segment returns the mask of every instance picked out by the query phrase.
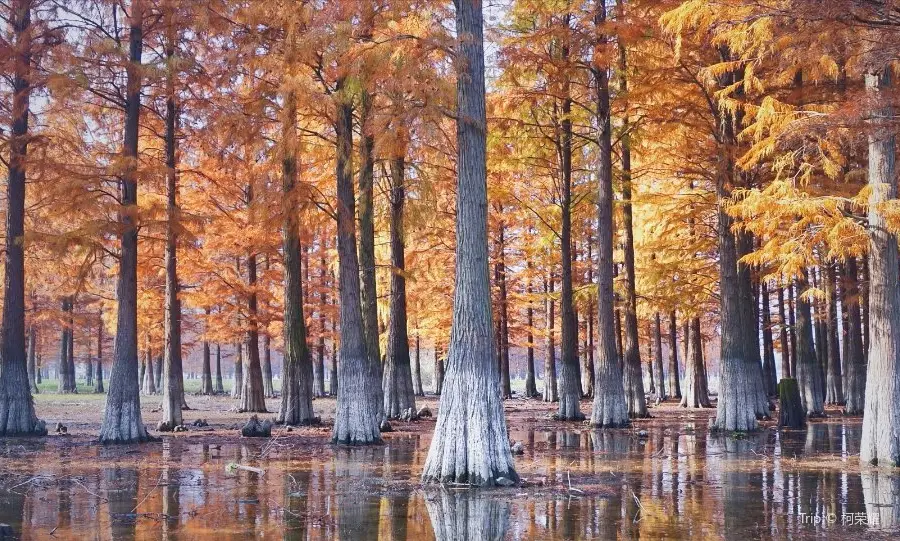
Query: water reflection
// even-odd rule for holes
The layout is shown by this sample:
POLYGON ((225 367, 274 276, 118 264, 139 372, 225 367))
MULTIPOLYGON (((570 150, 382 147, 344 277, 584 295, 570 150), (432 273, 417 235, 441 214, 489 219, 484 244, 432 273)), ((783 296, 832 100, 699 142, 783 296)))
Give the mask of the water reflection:
POLYGON ((526 454, 518 459, 519 470, 532 485, 524 488, 477 492, 453 487, 424 489, 417 484, 429 442, 426 436, 393 435, 382 447, 338 449, 316 441, 197 444, 177 437, 155 446, 102 448, 92 446, 7 448, 0 471, 0 519, 24 539, 63 538, 168 539, 280 537, 289 540, 352 539, 417 540, 647 538, 778 539, 789 537, 891 538, 900 526, 900 476, 886 470, 857 469, 859 423, 813 422, 806 431, 763 431, 745 438, 714 437, 688 421, 681 426, 635 430, 532 430, 514 436, 526 444, 526 454), (226 467, 231 463, 265 469, 264 473, 226 467))

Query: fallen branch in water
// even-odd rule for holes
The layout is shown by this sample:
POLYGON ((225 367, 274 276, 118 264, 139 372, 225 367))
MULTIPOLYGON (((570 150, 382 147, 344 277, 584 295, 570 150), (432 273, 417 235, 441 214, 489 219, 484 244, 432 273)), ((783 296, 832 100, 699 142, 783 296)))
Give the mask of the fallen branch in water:
POLYGON ((262 475, 265 473, 265 470, 260 468, 234 463, 230 463, 226 465, 226 472, 230 473, 236 470, 240 470, 253 472, 262 475))

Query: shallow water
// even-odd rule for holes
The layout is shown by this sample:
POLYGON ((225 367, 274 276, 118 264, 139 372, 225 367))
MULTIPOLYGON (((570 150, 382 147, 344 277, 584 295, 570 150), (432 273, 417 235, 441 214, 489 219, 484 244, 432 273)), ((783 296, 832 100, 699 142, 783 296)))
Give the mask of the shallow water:
POLYGON ((646 438, 633 431, 533 430, 511 434, 525 443, 526 455, 517 458, 517 466, 531 486, 501 490, 424 489, 416 483, 428 450, 428 437, 396 435, 383 446, 368 448, 336 448, 313 439, 278 438, 273 441, 203 444, 178 439, 136 447, 101 447, 83 442, 73 445, 50 441, 9 440, 0 447, 0 523, 7 523, 23 539, 160 539, 194 539, 205 535, 217 539, 273 538, 294 539, 540 539, 689 538, 693 539, 892 538, 900 525, 900 477, 885 471, 859 471, 856 455, 861 428, 858 423, 818 423, 803 432, 764 431, 747 439, 714 437, 688 423, 678 427, 650 428, 646 438), (226 468, 232 463, 264 468, 264 474, 226 468))

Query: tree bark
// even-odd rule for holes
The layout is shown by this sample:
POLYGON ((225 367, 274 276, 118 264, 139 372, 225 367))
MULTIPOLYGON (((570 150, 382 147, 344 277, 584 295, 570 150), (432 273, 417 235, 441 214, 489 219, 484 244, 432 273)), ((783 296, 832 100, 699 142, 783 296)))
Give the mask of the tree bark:
POLYGON ((27 354, 27 376, 31 394, 39 394, 39 390, 37 386, 36 371, 36 331, 33 325, 30 325, 28 331, 27 354))
POLYGON ((445 368, 444 359, 439 354, 437 348, 435 348, 434 357, 434 391, 436 395, 440 395, 442 391, 445 374, 445 368))
POLYGON ((202 365, 201 384, 200 395, 211 395, 215 394, 212 377, 211 364, 211 354, 210 343, 205 340, 202 343, 202 365))
MULTIPOLYGON (((102 310, 98 314, 97 348, 95 383, 94 392, 97 393, 105 393, 103 378, 103 326, 102 310)), ((40 369, 37 373, 40 374, 40 369)))
MULTIPOLYGON (((525 393, 526 398, 532 398, 540 396, 536 388, 535 358, 534 353, 534 310, 532 300, 533 289, 530 274, 528 275, 526 286, 527 307, 526 310, 527 332, 525 393)), ((526 264, 530 272, 532 265, 530 261, 526 264)))
POLYGON ((499 300, 499 311, 497 323, 497 340, 501 395, 504 399, 512 397, 510 378, 509 349, 508 301, 506 275, 505 254, 505 227, 502 220, 503 212, 503 205, 498 205, 498 213, 501 218, 498 235, 497 250, 497 258, 495 264, 495 280, 498 286, 499 300))
POLYGON ((762 281, 760 285, 761 305, 761 321, 763 340, 763 375, 765 386, 767 396, 776 396, 778 392, 777 387, 777 378, 774 355, 774 345, 772 329, 772 323, 770 311, 770 298, 768 286, 766 282, 762 281))
POLYGON ((779 326, 779 337, 781 352, 781 379, 793 378, 795 375, 792 370, 791 355, 791 350, 789 342, 789 335, 787 319, 785 313, 785 302, 784 288, 779 285, 778 290, 779 326))
POLYGON ((802 403, 808 418, 824 416, 824 406, 823 401, 824 395, 822 391, 824 383, 822 379, 813 339, 813 326, 809 302, 803 298, 803 292, 808 288, 808 282, 804 273, 797 281, 798 291, 796 303, 797 327, 796 331, 798 344, 797 355, 797 379, 800 387, 802 403))
POLYGON ((797 378, 797 343, 794 287, 793 283, 789 283, 787 290, 788 326, 790 369, 791 376, 797 378))
MULTIPOLYGON (((614 194, 613 189, 610 97, 608 68, 603 65, 593 65, 592 70, 593 82, 596 88, 596 106, 597 134, 599 149, 597 208, 598 222, 598 353, 595 366, 595 388, 591 419, 591 425, 596 428, 628 426, 629 421, 622 376, 622 368, 619 363, 616 350, 615 297, 613 287, 614 264, 613 213, 614 194)), ((605 1, 595 0, 594 22, 596 37, 594 45, 595 58, 603 58, 608 40, 604 33, 607 17, 605 1)))
MULTIPOLYGON (((595 345, 594 334, 595 304, 592 297, 588 303, 585 325, 586 339, 585 364, 582 371, 582 381, 586 397, 593 397, 595 381, 595 364, 594 359, 595 345)), ((593 267, 592 240, 588 233, 587 246, 587 284, 594 284, 593 267)))
MULTIPOLYGON (((358 185, 359 189, 358 207, 359 248, 358 263, 361 276, 359 297, 360 298, 366 349, 374 367, 378 368, 378 379, 381 380, 381 363, 377 303, 374 216, 374 207, 373 186, 375 158, 374 153, 374 137, 371 132, 372 98, 364 88, 360 96, 359 119, 360 128, 358 185)), ((371 17, 365 15, 362 22, 362 40, 371 39, 371 17)))
POLYGON ((166 14, 166 57, 167 58, 165 140, 167 209, 165 261, 165 273, 166 277, 164 326, 165 342, 162 389, 162 418, 157 428, 162 431, 170 431, 183 424, 181 404, 185 401, 184 391, 181 343, 181 305, 179 295, 180 287, 177 271, 177 253, 180 210, 178 203, 178 180, 177 131, 178 115, 176 101, 174 65, 177 30, 174 25, 174 8, 170 7, 166 14))
POLYGON ((843 276, 844 280, 843 295, 841 300, 843 308, 847 315, 846 319, 848 327, 846 337, 848 342, 846 346, 847 355, 846 401, 845 414, 858 415, 863 413, 865 401, 866 365, 862 337, 862 325, 860 307, 860 292, 857 261, 855 257, 851 257, 846 260, 843 276))
POLYGON ((13 64, 11 126, 8 164, 5 269, 2 321, 0 329, 0 436, 25 435, 46 435, 45 423, 37 418, 30 389, 34 384, 29 385, 25 332, 25 275, 24 236, 27 153, 29 134, 28 124, 31 87, 32 41, 31 11, 33 3, 29 0, 15 0, 9 3, 8 19, 14 40, 12 44, 13 64))
POLYGON ((492 339, 492 323, 488 258, 486 162, 486 128, 482 1, 478 0, 456 0, 457 132, 457 156, 456 277, 453 314, 446 380, 440 402, 436 427, 423 472, 423 481, 466 483, 479 486, 494 486, 502 477, 516 484, 520 479, 514 468, 500 391, 497 385, 499 377, 492 339))
POLYGON ((685 376, 682 399, 680 405, 687 408, 705 408, 712 407, 710 402, 704 363, 702 342, 699 318, 692 318, 686 328, 685 342, 687 349, 685 364, 685 376))
POLYGON ((424 392, 422 384, 421 373, 421 339, 417 331, 415 342, 415 358, 413 366, 413 388, 415 396, 424 396, 424 392))
POLYGON ((325 386, 325 345, 326 323, 325 308, 328 304, 327 295, 327 282, 326 275, 327 269, 325 255, 326 244, 324 233, 320 241, 320 286, 318 319, 319 325, 319 332, 317 348, 317 356, 316 361, 313 367, 313 391, 315 397, 323 397, 326 395, 325 386))
POLYGON ((668 387, 672 397, 679 400, 682 398, 680 380, 680 372, 678 356, 677 337, 677 324, 676 313, 674 310, 670 312, 669 321, 669 353, 670 351, 669 362, 668 387))
POLYGON ((547 345, 547 349, 544 366, 544 378, 543 400, 546 402, 554 402, 558 400, 557 374, 556 369, 555 326, 555 303, 553 299, 554 287, 554 280, 551 272, 549 279, 545 279, 544 285, 545 299, 545 330, 547 345))
POLYGON ((235 342, 235 356, 233 374, 233 387, 231 391, 231 398, 240 398, 243 385, 243 365, 244 367, 243 352, 244 345, 242 341, 235 342))
POLYGON ((868 183, 871 188, 869 200, 868 222, 870 239, 869 254, 869 362, 866 385, 862 440, 860 446, 860 462, 900 467, 900 286, 897 237, 888 229, 882 207, 886 201, 897 198, 898 193, 895 162, 896 150, 895 127, 892 123, 894 112, 888 97, 893 84, 890 66, 881 66, 878 71, 867 73, 865 77, 866 89, 871 105, 870 115, 871 131, 868 137, 869 160, 868 165, 868 183))
POLYGON ((661 316, 657 311, 655 314, 653 330, 654 346, 654 365, 655 379, 657 383, 657 397, 661 400, 665 400, 668 396, 666 389, 662 349, 662 341, 661 316))
POLYGON ((224 392, 223 378, 221 362, 221 345, 218 343, 216 343, 216 372, 215 377, 214 390, 215 394, 223 394, 224 392))
POLYGON ((845 401, 843 389, 842 370, 839 339, 837 303, 838 299, 836 284, 837 279, 834 264, 828 264, 824 278, 827 301, 827 338, 828 358, 829 362, 827 367, 826 382, 827 389, 826 394, 826 404, 844 405, 845 401))
POLYGON ((417 414, 410 361, 407 322, 407 303, 406 298, 404 238, 405 168, 405 160, 403 156, 391 159, 390 223, 391 279, 390 314, 387 349, 383 375, 383 394, 385 415, 390 419, 397 419, 409 411, 409 418, 415 418, 417 414))
POLYGON ((138 145, 141 89, 144 10, 143 0, 133 0, 129 16, 129 60, 126 67, 126 107, 123 152, 125 167, 120 179, 120 194, 122 206, 119 213, 120 236, 120 252, 117 290, 118 308, 113 366, 110 379, 105 411, 100 433, 100 441, 104 443, 125 443, 146 441, 150 439, 144 426, 141 413, 139 387, 137 379, 138 356, 137 335, 137 270, 138 236, 136 218, 134 214, 137 209, 137 183, 138 145))
MULTIPOLYGON (((336 131, 337 136, 336 165, 338 207, 338 247, 340 286, 340 319, 341 335, 339 352, 337 401, 333 438, 334 443, 357 444, 367 444, 381 442, 380 427, 383 406, 382 400, 380 360, 375 356, 367 337, 365 325, 372 325, 364 320, 361 305, 360 267, 357 251, 354 221, 355 211, 355 198, 352 177, 352 106, 342 79, 338 85, 336 131)), ((374 329, 369 331, 377 333, 377 317, 374 329)), ((374 289, 370 291, 374 303, 374 289)))
POLYGON ((146 355, 144 377, 142 392, 147 395, 153 395, 157 393, 157 389, 155 383, 155 372, 151 348, 146 350, 146 355))
MULTIPOLYGON (((257 280, 257 255, 251 251, 248 255, 247 265, 248 273, 247 285, 250 292, 248 302, 248 309, 247 354, 245 358, 244 375, 243 384, 240 391, 241 400, 238 411, 243 412, 267 412, 266 406, 259 348, 259 322, 258 297, 256 292, 257 280)), ((254 192, 252 183, 247 186, 247 196, 248 206, 252 207, 254 196, 254 192)))

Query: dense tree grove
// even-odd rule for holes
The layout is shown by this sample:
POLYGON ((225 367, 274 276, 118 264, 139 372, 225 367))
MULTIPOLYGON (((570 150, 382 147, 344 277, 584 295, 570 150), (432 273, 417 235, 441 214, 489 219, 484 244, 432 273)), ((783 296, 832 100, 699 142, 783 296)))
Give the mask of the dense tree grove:
POLYGON ((0 171, 6 182, 0 381, 0 435, 46 434, 32 398, 42 377, 54 377, 60 393, 78 392, 79 379, 107 397, 99 439, 110 444, 152 440, 140 412, 141 394, 162 394, 160 432, 183 424, 184 378, 197 373, 203 394, 232 393, 241 412, 267 412, 265 398, 281 397, 277 421, 289 425, 318 424, 313 398, 336 395, 334 443, 377 444, 391 419, 416 420, 416 398, 431 390, 441 396, 436 432, 424 471, 425 480, 489 485, 517 481, 501 401, 521 396, 558 403, 555 421, 583 421, 600 430, 651 415, 654 401, 673 400, 688 408, 716 407, 712 430, 751 431, 776 408, 780 379, 793 379, 805 418, 822 416, 827 406, 864 417, 860 458, 866 462, 900 465, 900 233, 896 157, 900 6, 877 0, 635 0, 564 2, 514 0, 490 7, 477 0, 255 0, 8 0, 0 19, 0 171))

